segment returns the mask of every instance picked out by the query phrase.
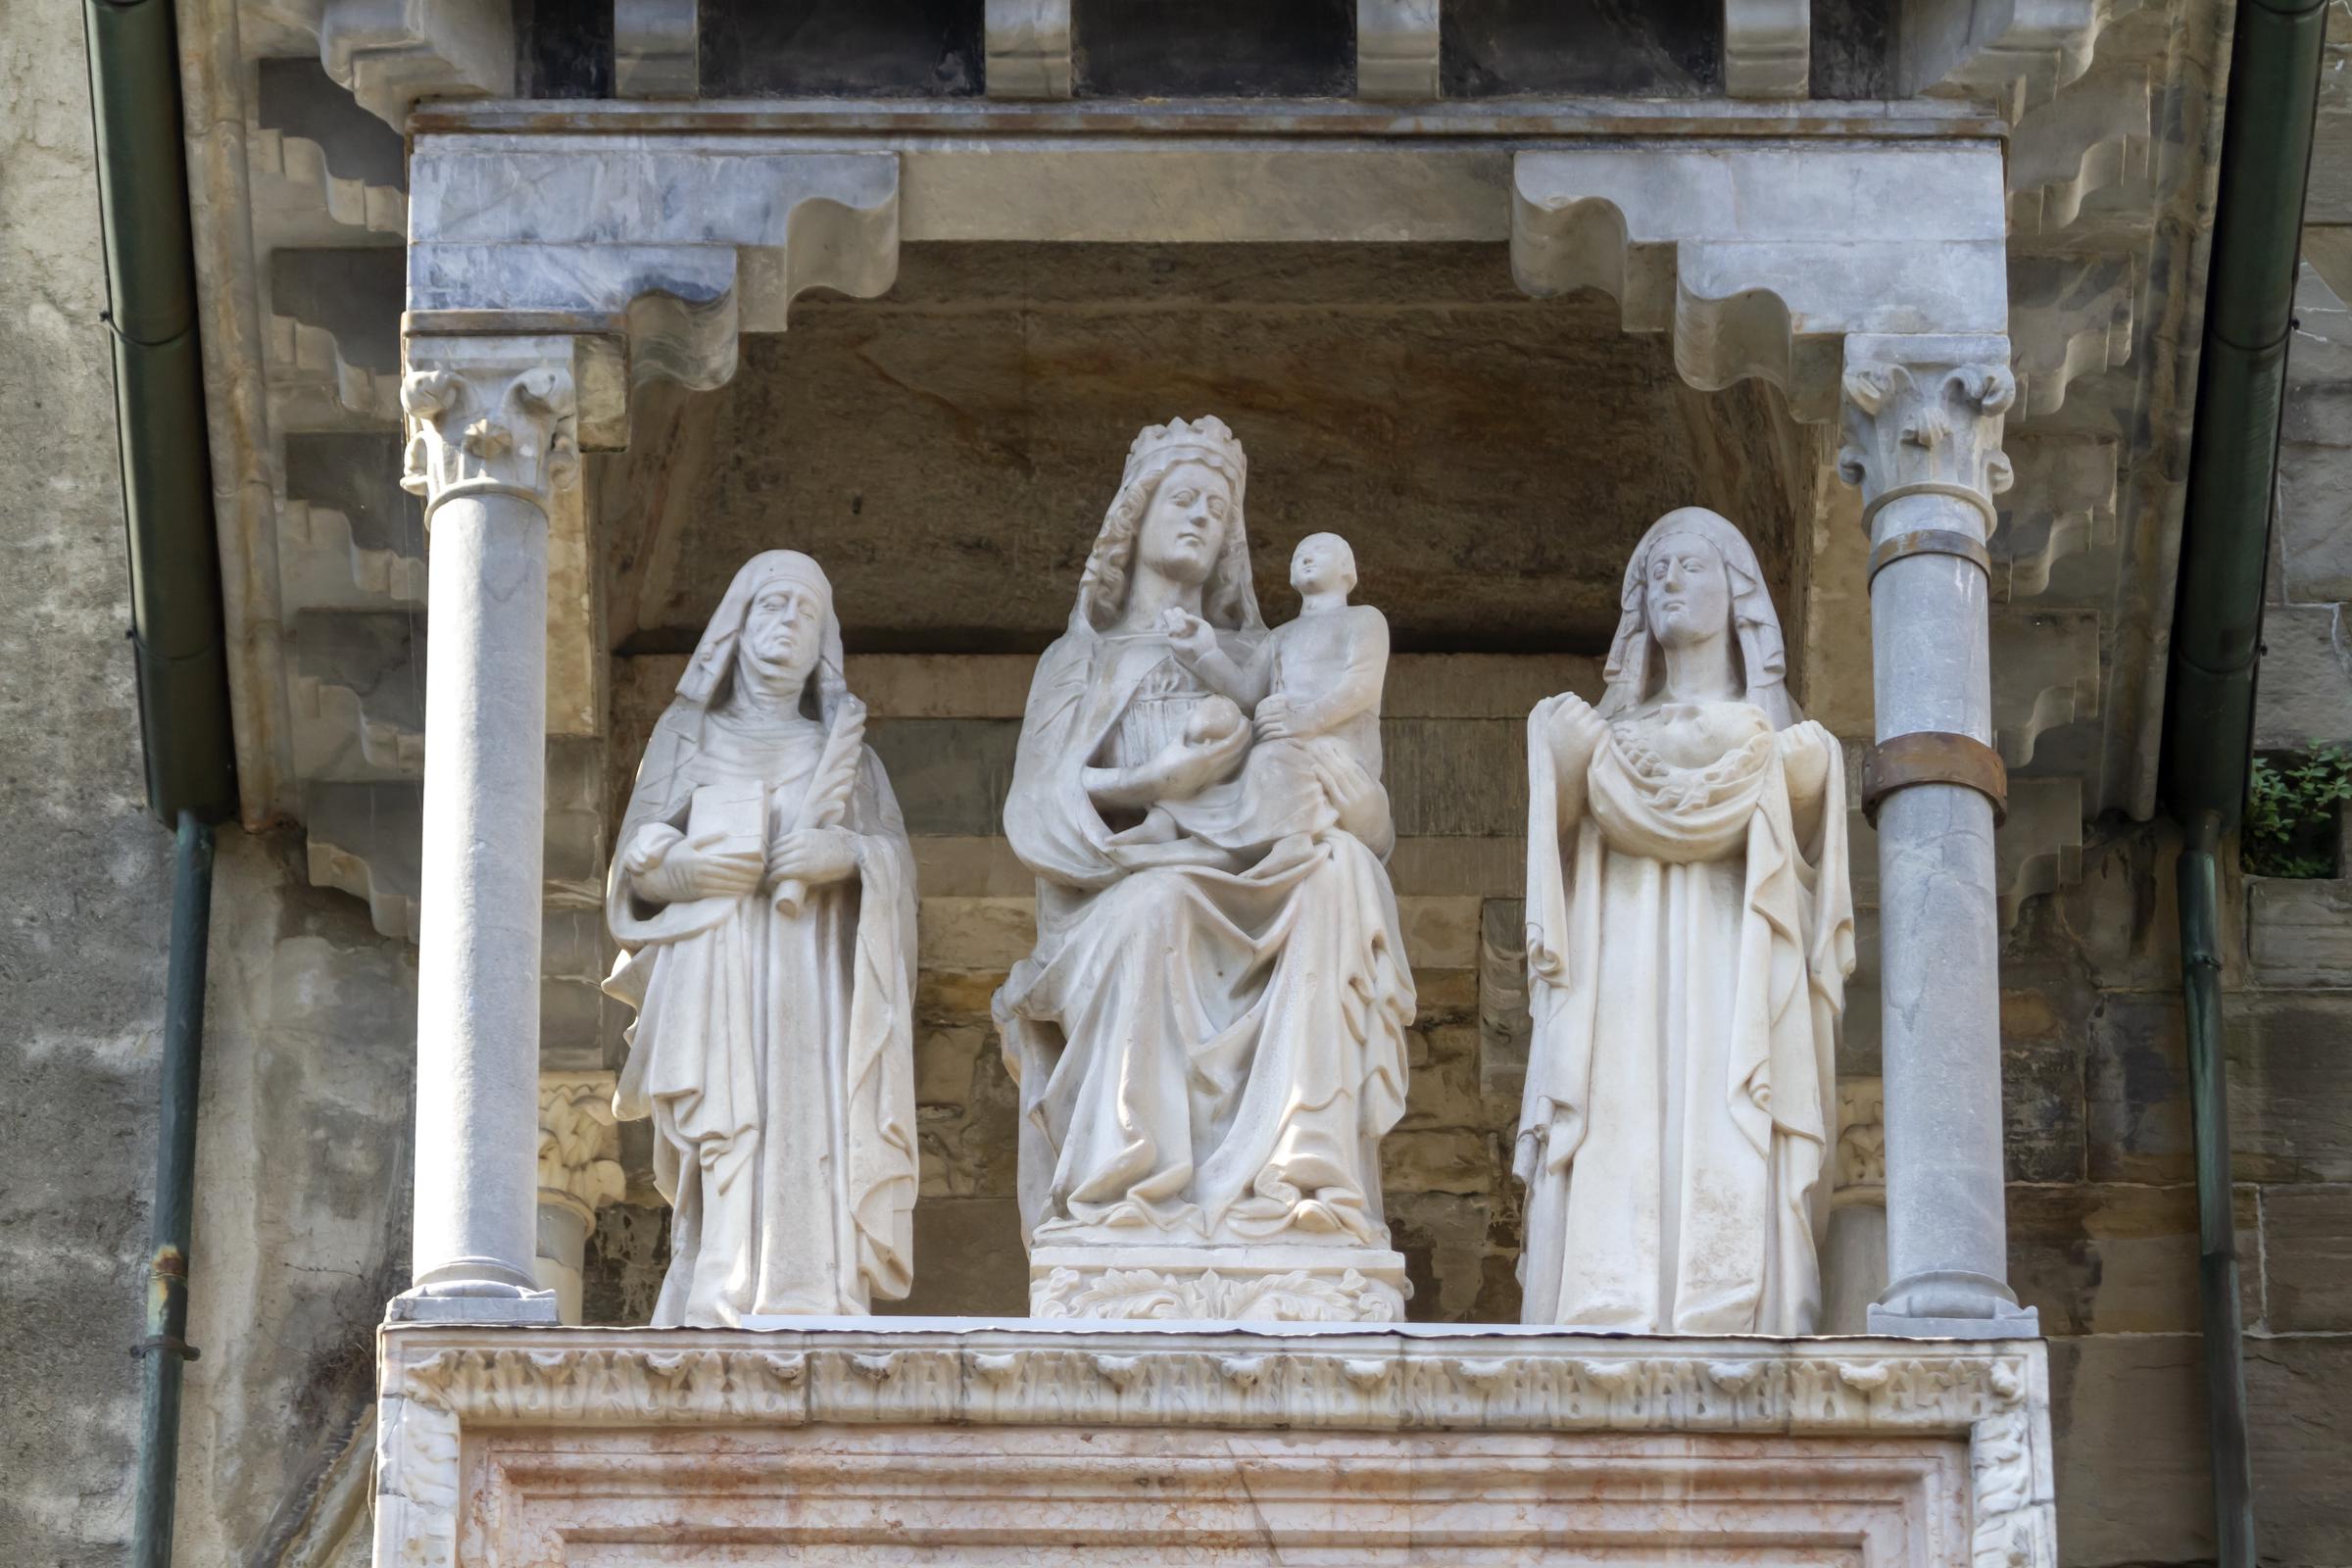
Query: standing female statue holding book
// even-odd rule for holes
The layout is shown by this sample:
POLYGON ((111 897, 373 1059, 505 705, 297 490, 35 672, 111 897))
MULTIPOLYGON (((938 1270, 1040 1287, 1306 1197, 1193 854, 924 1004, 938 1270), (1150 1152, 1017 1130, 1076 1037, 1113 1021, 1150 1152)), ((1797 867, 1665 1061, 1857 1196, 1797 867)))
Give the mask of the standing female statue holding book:
POLYGON ((755 557, 736 574, 645 751, 608 882, 607 918, 624 953, 606 988, 638 1011, 614 1104, 621 1118, 653 1118, 657 1185, 673 1205, 672 1257, 654 1315, 657 1326, 731 1326, 765 1315, 858 1314, 907 1293, 917 1171, 911 1052, 915 903, 912 854, 883 767, 863 742, 863 707, 847 691, 829 582, 811 558, 777 550, 755 557))
POLYGON ((1811 1333, 1820 1313, 1818 1240, 1827 1217, 1825 1163, 1834 1135, 1834 1049, 1853 949, 1842 770, 1837 739, 1797 713, 1786 691, 1783 636, 1753 552, 1731 522, 1701 508, 1667 514, 1642 538, 1624 576, 1622 614, 1597 710, 1571 694, 1548 699, 1531 714, 1527 928, 1534 1033, 1514 1167, 1528 1189, 1523 1321, 1641 1333, 1811 1333))

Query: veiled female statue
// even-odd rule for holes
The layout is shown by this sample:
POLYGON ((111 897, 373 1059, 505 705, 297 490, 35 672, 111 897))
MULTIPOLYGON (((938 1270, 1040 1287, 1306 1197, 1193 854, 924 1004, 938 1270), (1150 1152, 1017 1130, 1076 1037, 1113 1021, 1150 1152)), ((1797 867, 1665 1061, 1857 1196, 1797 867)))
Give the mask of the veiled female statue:
POLYGON ((1786 691, 1784 638, 1754 555, 1739 531, 1716 513, 1690 507, 1662 516, 1642 539, 1623 579, 1622 613, 1597 710, 1571 694, 1546 700, 1531 714, 1527 929, 1534 1033, 1514 1167, 1527 1188, 1523 1320, 1603 1330, 1700 1334, 1815 1332, 1820 1312, 1819 1240, 1827 1218, 1826 1161, 1835 1137, 1834 1047, 1853 954, 1843 776, 1837 740, 1797 713, 1786 691))
POLYGON ((829 581, 811 558, 775 550, 754 557, 735 576, 649 742, 627 808, 608 885, 607 919, 624 953, 606 988, 638 1011, 614 1103, 621 1118, 653 1118, 657 1185, 673 1205, 672 1258, 654 1313, 657 1326, 734 1326, 764 1315, 864 1314, 874 1298, 902 1298, 910 1287, 911 1210, 918 1184, 910 1037, 916 946, 913 858, 882 764, 863 743, 863 707, 847 690, 829 581))
MULTIPOLYGON (((1109 1245, 1386 1248, 1376 1146, 1403 1109, 1413 991, 1384 859, 1394 841, 1387 795, 1359 747, 1329 742, 1291 753, 1328 794, 1332 813, 1277 855, 1265 841, 1303 825, 1298 819, 1250 831, 1199 835, 1162 812, 1152 833, 1137 833, 1155 808, 1190 801, 1242 773, 1249 750, 1294 737, 1306 702, 1268 693, 1246 723, 1216 683, 1250 665, 1269 637, 1253 594, 1244 514, 1245 454, 1218 419, 1148 427, 1132 445, 1123 479, 1087 563, 1067 628, 1041 659, 1030 692, 1004 820, 1013 851, 1038 878, 1038 942, 995 999, 1008 1066, 1021 1087, 1021 1208, 1034 1248, 1109 1245)), ((1041 1314, 1233 1316, 1396 1315, 1393 1289, 1342 1303, 1289 1298, 1319 1283, 1290 1278, 1244 1303, 1162 1291, 1144 1305, 1109 1286, 1078 1299, 1036 1282, 1041 1314)), ((1322 607, 1345 601, 1325 558, 1310 554, 1306 579, 1322 607)))

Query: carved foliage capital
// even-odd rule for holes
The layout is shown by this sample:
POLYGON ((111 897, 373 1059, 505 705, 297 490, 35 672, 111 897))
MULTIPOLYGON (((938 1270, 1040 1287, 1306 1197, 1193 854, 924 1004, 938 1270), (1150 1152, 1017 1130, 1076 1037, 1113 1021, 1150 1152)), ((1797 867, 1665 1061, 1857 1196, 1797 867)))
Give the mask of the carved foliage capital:
POLYGON ((618 1136, 612 1102, 615 1078, 610 1073, 542 1073, 539 1097, 538 1183, 543 1193, 561 1193, 592 1211, 621 1199, 625 1190, 625 1175, 618 1161, 618 1136))
POLYGON ((501 494, 519 496, 546 509, 556 487, 570 482, 578 470, 577 397, 569 368, 538 364, 524 368, 412 368, 403 380, 401 397, 408 436, 403 488, 426 498, 428 512, 444 500, 466 495, 501 494))
POLYGON ((1867 508, 1895 491, 1966 492, 1976 500, 1990 532, 1991 497, 2008 489, 2012 476, 2010 462, 2000 449, 2005 415, 2018 396, 2005 339, 1856 338, 1850 340, 1841 387, 1843 441, 1838 460, 1839 476, 1862 490, 1867 508))
POLYGON ((1838 1190, 1867 1189, 1883 1191, 1886 1183, 1886 1147, 1883 1083, 1879 1078, 1840 1080, 1838 1085, 1838 1133, 1836 1153, 1835 1187, 1838 1190))

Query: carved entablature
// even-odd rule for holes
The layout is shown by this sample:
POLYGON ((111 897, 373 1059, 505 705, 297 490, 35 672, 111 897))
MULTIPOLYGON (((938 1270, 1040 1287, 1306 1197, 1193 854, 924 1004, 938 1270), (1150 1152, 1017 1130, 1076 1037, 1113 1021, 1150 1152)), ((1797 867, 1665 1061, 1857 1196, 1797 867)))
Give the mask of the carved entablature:
POLYGON ((1691 384, 1710 391, 1755 375, 1784 388, 1798 418, 1820 422, 1834 416, 1852 338, 1958 333, 1999 339, 2007 328, 2007 224, 1998 142, 1955 136, 1928 142, 1837 146, 1755 139, 1730 146, 1589 145, 1520 152, 1513 164, 1512 265, 1521 288, 1541 297, 1594 286, 1616 297, 1628 330, 1670 332, 1678 370, 1691 384))
MULTIPOLYGON (((1923 1518, 1922 1562, 1973 1561, 1980 1568, 2048 1568, 2056 1563, 2045 1353, 2037 1342, 1902 1345, 1880 1341, 1646 1340, 1505 1332, 1303 1333, 1241 1330, 1133 1334, 1075 1326, 1065 1329, 824 1329, 758 1335, 694 1330, 613 1337, 579 1331, 537 1331, 525 1342, 456 1331, 392 1331, 385 1337, 376 1560, 438 1568, 454 1563, 464 1498, 515 1484, 487 1449, 462 1474, 461 1438, 479 1430, 538 1466, 552 1437, 597 1465, 623 1451, 647 1454, 646 1485, 681 1488, 660 1503, 663 1522, 694 1516, 697 1479, 651 1460, 653 1441, 627 1435, 646 1427, 789 1466, 807 1428, 829 1429, 817 1447, 835 1456, 865 1442, 858 1429, 888 1428, 916 1464, 970 1462, 969 1449, 1024 1455, 1074 1485, 1047 1456, 1063 1431, 1084 1431, 1089 1461, 1116 1468, 1132 1446, 1148 1467, 1184 1469, 1195 1431, 1220 1445, 1250 1444, 1252 1433, 1360 1451, 1366 1471, 1409 1470, 1406 1498, 1437 1496, 1447 1467, 1539 1445, 1557 1474, 1600 1473, 1645 1441, 1816 1440, 1761 1461, 1800 1469, 1833 1448, 1899 1466, 1939 1452, 1921 1442, 1965 1440, 1969 1474, 1951 1492, 1969 1515, 1970 1544, 1936 1542, 1936 1520, 1923 1518), (708 1438, 693 1429, 764 1429, 761 1440, 708 1438)), ((826 1481, 811 1477, 797 1492, 794 1506, 824 1512, 826 1481)), ((711 1529, 758 1528, 711 1494, 711 1529)), ((1163 1512, 1149 1543, 1165 1551, 1183 1544, 1163 1512)), ((1728 1449, 1695 1451, 1696 1463, 1756 1463, 1728 1449)))

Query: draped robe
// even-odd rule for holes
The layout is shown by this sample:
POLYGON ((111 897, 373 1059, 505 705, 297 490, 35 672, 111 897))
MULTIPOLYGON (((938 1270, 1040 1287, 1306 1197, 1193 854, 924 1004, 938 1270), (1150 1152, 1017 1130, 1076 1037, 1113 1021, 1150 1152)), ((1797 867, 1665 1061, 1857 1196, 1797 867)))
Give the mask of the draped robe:
POLYGON ((1805 1334, 1817 1330, 1820 1307, 1818 1247, 1827 1212, 1826 1158, 1835 1134, 1835 1038, 1853 954, 1842 767, 1836 739, 1810 720, 1775 732, 1761 711, 1745 704, 1705 706, 1743 736, 1705 766, 1672 766, 1649 745, 1648 725, 1675 719, 1674 709, 1611 720, 1585 772, 1583 812, 1564 825, 1544 709, 1531 721, 1527 928, 1534 1032, 1515 1168, 1528 1189, 1523 1320, 1628 1332, 1805 1334), (1787 758, 1805 747, 1828 754, 1817 828, 1800 845, 1788 780, 1787 758))
POLYGON ((608 886, 608 921, 628 953, 606 987, 638 1009, 614 1104, 620 1117, 654 1119, 656 1183, 673 1205, 672 1255, 653 1319, 657 1325, 734 1326, 748 1316, 864 1314, 873 1297, 904 1298, 911 1281, 911 1211, 918 1180, 911 1050, 915 951, 914 864, 900 812, 878 759, 865 750, 841 826, 858 836, 858 866, 848 880, 810 888, 796 915, 777 910, 769 891, 652 906, 633 891, 621 861, 642 832, 664 844, 682 837, 696 787, 757 779, 765 783, 767 842, 790 830, 827 736, 815 721, 751 724, 728 712, 674 703, 650 740, 608 886))
MULTIPOLYGON (((1384 1247, 1377 1143, 1402 1112, 1406 1080, 1405 1036, 1415 1005, 1394 896, 1379 857, 1348 832, 1331 831, 1308 860, 1266 876, 1171 865, 1125 871, 1105 849, 1112 831, 1084 789, 1088 765, 1129 766, 1157 755, 1206 694, 1157 635, 1105 636, 1076 625, 1046 653, 1033 679, 1004 822, 1015 854, 1038 875, 1038 943, 995 999, 1007 1065, 1020 1088, 1023 1122, 1020 1164, 1023 1223, 1037 1239, 1150 1242, 1167 1235, 1223 1243, 1292 1240, 1384 1247)), ((1226 651, 1246 660, 1248 639, 1225 632, 1226 651)))

